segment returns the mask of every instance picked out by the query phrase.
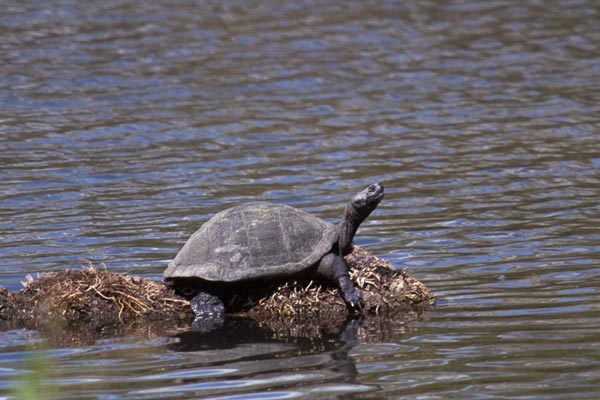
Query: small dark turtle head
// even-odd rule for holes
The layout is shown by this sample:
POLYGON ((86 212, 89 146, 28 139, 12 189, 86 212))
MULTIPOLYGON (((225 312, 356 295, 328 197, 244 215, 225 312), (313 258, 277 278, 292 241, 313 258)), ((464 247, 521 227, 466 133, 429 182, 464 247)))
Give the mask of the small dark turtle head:
POLYGON ((384 187, 381 183, 377 182, 370 185, 362 191, 355 195, 351 200, 348 207, 352 213, 358 216, 361 220, 366 218, 378 205, 384 197, 384 187))
POLYGON ((346 207, 343 218, 337 227, 339 236, 338 243, 338 247, 341 253, 345 254, 350 251, 350 245, 359 226, 370 214, 378 205, 384 197, 384 186, 378 182, 372 184, 354 196, 349 202, 346 207))

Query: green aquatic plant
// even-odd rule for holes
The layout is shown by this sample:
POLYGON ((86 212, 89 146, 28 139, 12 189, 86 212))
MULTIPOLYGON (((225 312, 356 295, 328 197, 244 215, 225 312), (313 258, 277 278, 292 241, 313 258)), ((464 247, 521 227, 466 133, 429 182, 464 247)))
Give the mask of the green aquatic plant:
POLYGON ((50 378, 50 372, 52 369, 49 359, 44 351, 36 350, 29 353, 25 359, 21 374, 18 376, 16 384, 13 388, 12 398, 19 400, 49 400, 58 399, 54 386, 50 378))

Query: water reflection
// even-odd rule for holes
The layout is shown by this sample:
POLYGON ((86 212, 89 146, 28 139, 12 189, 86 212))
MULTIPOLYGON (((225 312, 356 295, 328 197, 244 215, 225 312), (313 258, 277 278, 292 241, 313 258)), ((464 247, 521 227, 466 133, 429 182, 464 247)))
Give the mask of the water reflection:
MULTIPOLYGON (((21 346, 23 336, 11 344, 5 341, 4 352, 0 362, 14 377, 22 373, 8 365, 23 364, 23 368, 38 368, 40 376, 52 377, 52 392, 59 393, 69 391, 78 396, 101 391, 107 395, 129 398, 160 398, 165 395, 172 397, 243 396, 251 392, 260 397, 276 393, 296 396, 315 393, 316 398, 377 390, 377 386, 357 383, 358 370, 350 353, 359 341, 360 320, 350 320, 338 330, 322 330, 320 335, 291 337, 275 333, 251 320, 231 317, 221 329, 205 333, 186 331, 168 337, 146 338, 132 336, 97 342, 86 346, 79 342, 78 347, 59 350, 43 351, 45 342, 34 335, 31 348, 21 346), (31 357, 41 360, 33 366, 27 360, 31 357)), ((5 339, 15 338, 15 333, 26 333, 21 330, 2 334, 5 339)))
POLYGON ((187 332, 177 335, 178 341, 171 346, 174 351, 192 353, 197 363, 186 368, 186 376, 179 376, 182 384, 165 389, 172 393, 193 391, 204 396, 223 394, 230 396, 237 392, 260 391, 266 387, 271 391, 279 391, 289 385, 327 385, 330 391, 335 391, 339 394, 371 390, 375 388, 353 383, 357 375, 356 365, 348 353, 358 341, 358 331, 361 322, 355 320, 349 321, 339 330, 325 332, 319 336, 285 338, 281 336, 274 336, 273 332, 247 320, 228 320, 223 328, 209 333, 187 332), (205 381, 207 368, 214 374, 221 375, 209 382, 205 381))

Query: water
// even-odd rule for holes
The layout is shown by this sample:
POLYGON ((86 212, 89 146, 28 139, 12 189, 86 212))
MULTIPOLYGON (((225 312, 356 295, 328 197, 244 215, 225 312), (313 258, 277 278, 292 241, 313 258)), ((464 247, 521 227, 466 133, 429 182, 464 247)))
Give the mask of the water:
POLYGON ((328 5, 317 2, 198 2, 68 1, 24 2, 8 0, 0 10, 0 282, 15 291, 25 275, 74 267, 90 259, 115 271, 157 278, 188 236, 216 211, 249 200, 266 200, 298 206, 328 220, 336 220, 349 196, 376 179, 386 183, 386 199, 360 230, 357 242, 423 281, 439 296, 438 307, 397 328, 381 326, 375 340, 361 340, 350 332, 297 338, 275 337, 266 329, 234 323, 215 337, 183 334, 178 337, 136 334, 84 343, 56 343, 41 333, 14 329, 0 332, 0 396, 8 396, 22 380, 40 373, 41 392, 61 399, 259 398, 534 399, 590 399, 600 396, 600 364, 598 334, 600 327, 600 203, 600 8, 594 1, 350 2, 328 5))

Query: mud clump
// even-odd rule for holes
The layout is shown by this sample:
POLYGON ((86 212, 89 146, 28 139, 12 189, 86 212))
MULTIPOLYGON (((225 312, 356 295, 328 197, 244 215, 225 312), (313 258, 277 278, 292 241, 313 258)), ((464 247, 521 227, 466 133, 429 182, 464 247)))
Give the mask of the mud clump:
MULTIPOLYGON (((158 323, 172 327, 190 323, 194 317, 188 299, 177 294, 172 287, 153 280, 113 273, 107 269, 88 268, 46 273, 35 279, 28 277, 21 291, 14 293, 0 287, 0 319, 28 328, 36 328, 59 325, 97 331, 133 325, 140 326, 158 323)), ((288 329, 293 322, 312 321, 343 321, 351 313, 337 289, 321 282, 306 280, 291 280, 277 284, 258 288, 248 287, 243 295, 235 293, 236 301, 230 301, 229 313, 247 316, 273 329, 288 329)), ((346 256, 351 278, 362 292, 364 301, 363 315, 386 315, 402 312, 433 303, 435 298, 422 283, 409 276, 405 270, 396 269, 386 261, 356 246, 350 254, 346 256)))

